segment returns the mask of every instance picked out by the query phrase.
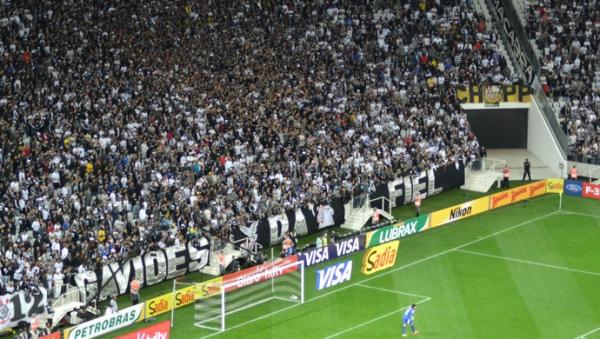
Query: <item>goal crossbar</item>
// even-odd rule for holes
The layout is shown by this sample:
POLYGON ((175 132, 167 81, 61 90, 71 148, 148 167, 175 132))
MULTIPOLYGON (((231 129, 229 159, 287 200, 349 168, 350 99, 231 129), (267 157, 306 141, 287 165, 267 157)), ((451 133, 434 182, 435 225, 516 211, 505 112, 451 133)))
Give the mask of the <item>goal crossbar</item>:
POLYGON ((284 264, 270 263, 249 269, 249 273, 243 275, 244 271, 233 273, 239 275, 231 281, 216 284, 220 289, 220 293, 211 297, 197 300, 196 307, 195 326, 215 331, 225 331, 227 317, 235 313, 255 307, 273 300, 296 303, 304 303, 304 265, 303 260, 284 264))

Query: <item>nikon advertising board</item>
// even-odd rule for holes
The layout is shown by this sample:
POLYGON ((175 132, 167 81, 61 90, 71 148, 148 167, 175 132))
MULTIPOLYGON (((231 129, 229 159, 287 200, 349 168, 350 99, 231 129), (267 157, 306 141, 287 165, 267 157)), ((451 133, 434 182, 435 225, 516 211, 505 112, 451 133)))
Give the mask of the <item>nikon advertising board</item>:
POLYGON ((462 219, 485 212, 489 209, 489 196, 488 196, 473 200, 438 211, 431 213, 431 228, 437 227, 442 225, 462 219))

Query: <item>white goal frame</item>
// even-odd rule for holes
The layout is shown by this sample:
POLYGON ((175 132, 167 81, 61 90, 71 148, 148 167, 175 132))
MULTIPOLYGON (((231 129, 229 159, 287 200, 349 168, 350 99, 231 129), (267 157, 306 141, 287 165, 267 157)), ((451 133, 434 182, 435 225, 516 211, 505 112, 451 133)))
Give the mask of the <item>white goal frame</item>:
POLYGON ((288 302, 303 304, 305 299, 305 269, 303 260, 299 260, 291 263, 280 265, 275 265, 269 268, 264 271, 258 272, 245 278, 241 281, 235 281, 221 284, 220 292, 219 296, 213 296, 214 299, 219 298, 220 306, 219 316, 213 317, 206 320, 216 320, 220 317, 220 324, 219 328, 212 326, 205 325, 206 321, 202 322, 195 321, 194 326, 223 333, 226 329, 226 324, 227 316, 276 299, 288 302), (226 295, 255 285, 268 282, 271 281, 271 296, 256 301, 232 310, 227 310, 227 302, 226 295), (299 295, 297 300, 283 298, 275 295, 276 283, 277 278, 292 274, 299 274, 299 295), (297 269, 288 273, 282 273, 296 265, 297 269))

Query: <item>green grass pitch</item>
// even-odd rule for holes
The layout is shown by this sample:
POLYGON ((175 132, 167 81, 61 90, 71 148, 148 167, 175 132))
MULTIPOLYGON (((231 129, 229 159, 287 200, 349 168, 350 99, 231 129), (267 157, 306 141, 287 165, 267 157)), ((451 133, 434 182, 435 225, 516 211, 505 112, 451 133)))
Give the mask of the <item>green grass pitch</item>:
MULTIPOLYGON (((583 335, 587 338, 600 338, 600 201, 563 196, 562 211, 558 211, 558 195, 547 195, 528 202, 492 211, 406 238, 401 240, 397 259, 394 267, 370 276, 363 275, 360 271, 363 252, 308 268, 306 272, 306 303, 297 306, 279 301, 266 303, 234 314, 227 318, 228 330, 222 333, 208 332, 193 326, 194 306, 176 309, 172 338, 198 338, 211 334, 215 338, 401 338, 401 317, 404 309, 412 303, 418 303, 415 322, 421 338, 576 338, 583 335), (352 280, 322 291, 315 290, 315 270, 349 259, 353 260, 352 280)), ((471 197, 460 196, 456 194, 439 196, 431 205, 440 208, 471 197)), ((140 323, 111 334, 111 338, 149 324, 140 323)), ((169 287, 154 288, 152 295, 164 293, 169 287)), ((158 317, 157 321, 169 319, 170 313, 158 317)), ((408 209, 395 212, 400 215, 410 213, 408 209)), ((151 292, 142 291, 147 298, 151 292)))

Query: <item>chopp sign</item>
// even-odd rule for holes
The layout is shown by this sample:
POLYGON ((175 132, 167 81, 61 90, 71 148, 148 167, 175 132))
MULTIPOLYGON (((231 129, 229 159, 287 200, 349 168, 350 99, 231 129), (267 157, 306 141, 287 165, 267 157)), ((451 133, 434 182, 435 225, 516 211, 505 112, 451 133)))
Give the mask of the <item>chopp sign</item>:
POLYGON ((169 339, 170 333, 170 321, 168 320, 157 324, 143 328, 134 332, 121 336, 115 338, 117 339, 169 339))

